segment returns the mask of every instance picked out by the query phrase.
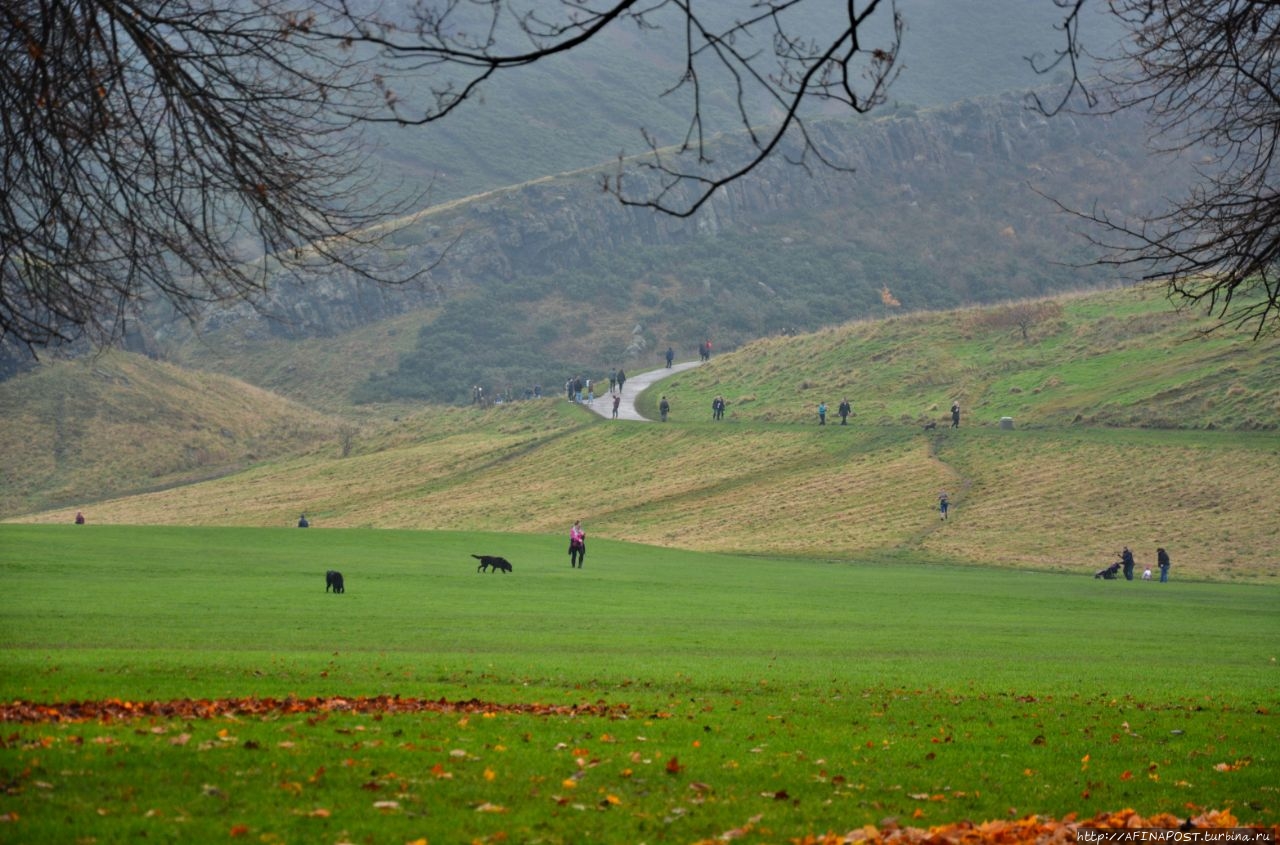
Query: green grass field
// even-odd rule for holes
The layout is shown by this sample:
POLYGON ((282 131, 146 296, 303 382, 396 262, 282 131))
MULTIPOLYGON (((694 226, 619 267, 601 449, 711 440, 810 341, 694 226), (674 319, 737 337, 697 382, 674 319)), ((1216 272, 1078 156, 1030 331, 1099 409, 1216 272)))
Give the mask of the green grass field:
POLYGON ((1280 817, 1277 782, 1280 607, 1273 586, 1174 580, 1168 584, 1095 581, 1087 575, 934 565, 908 554, 837 561, 733 557, 591 539, 585 568, 571 571, 560 535, 351 530, 2 525, 0 571, 7 595, 0 611, 0 694, 5 702, 149 701, 381 696, 487 703, 462 711, 348 713, 340 704, 200 719, 188 712, 105 722, 11 722, 0 746, 0 838, 7 842, 590 842, 779 842, 896 819, 911 825, 1134 809, 1185 817, 1206 808, 1230 809, 1242 821, 1275 824, 1280 817), (470 553, 505 554, 516 566, 512 575, 476 573, 470 553), (522 706, 606 705, 604 714, 516 709, 522 706), (323 572, 344 571, 347 594, 325 594, 323 572))

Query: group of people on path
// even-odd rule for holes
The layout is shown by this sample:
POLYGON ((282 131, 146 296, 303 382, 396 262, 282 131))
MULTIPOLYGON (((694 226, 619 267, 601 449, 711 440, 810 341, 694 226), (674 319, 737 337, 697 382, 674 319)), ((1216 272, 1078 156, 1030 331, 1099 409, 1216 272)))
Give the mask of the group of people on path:
MULTIPOLYGON (((698 353, 700 362, 709 362, 711 355, 712 343, 709 338, 698 344, 698 353)), ((674 348, 669 345, 664 355, 666 368, 671 369, 673 365, 675 355, 674 348)))
MULTIPOLYGON (((596 387, 592 379, 576 375, 566 380, 565 385, 566 398, 572 402, 591 405, 596 397, 595 391, 596 387)), ((614 418, 616 418, 622 390, 627 377, 623 369, 619 368, 610 372, 609 379, 609 394, 613 399, 614 418)))

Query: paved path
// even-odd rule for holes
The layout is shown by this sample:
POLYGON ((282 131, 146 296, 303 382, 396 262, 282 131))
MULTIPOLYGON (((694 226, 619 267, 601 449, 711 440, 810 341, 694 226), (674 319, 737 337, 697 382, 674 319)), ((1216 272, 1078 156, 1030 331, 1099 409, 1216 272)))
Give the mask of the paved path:
MULTIPOLYGON (((693 360, 674 364, 671 368, 663 368, 634 375, 628 375, 625 381, 621 400, 618 411, 618 420, 652 421, 638 413, 635 406, 635 398, 644 390, 655 382, 701 365, 702 360, 693 360)), ((588 407, 605 418, 612 418, 612 399, 607 392, 602 396, 597 396, 588 407)))

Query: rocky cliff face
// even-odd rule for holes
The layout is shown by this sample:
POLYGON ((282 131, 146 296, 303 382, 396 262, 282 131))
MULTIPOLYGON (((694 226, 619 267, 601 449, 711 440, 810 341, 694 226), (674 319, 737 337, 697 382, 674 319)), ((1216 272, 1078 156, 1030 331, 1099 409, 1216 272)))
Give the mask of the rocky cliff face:
MULTIPOLYGON (((808 168, 794 166, 802 151, 795 145, 720 192, 692 218, 680 219, 622 205, 599 187, 604 170, 545 179, 422 212, 388 239, 388 247, 408 269, 426 269, 419 281, 396 287, 377 286, 337 274, 305 280, 281 279, 273 295, 256 309, 244 305, 207 314, 203 332, 216 332, 232 327, 248 336, 320 337, 440 301, 455 291, 496 281, 560 273, 589 266, 594 256, 625 247, 670 244, 735 231, 817 209, 848 209, 849 216, 875 216, 875 203, 947 202, 947 192, 975 179, 1005 179, 1010 185, 1047 184, 1053 192, 1076 184, 1098 166, 1135 170, 1148 166, 1141 151, 1142 127, 1134 115, 1044 118, 1015 97, 1009 96, 929 111, 902 113, 875 120, 832 120, 810 125, 810 135, 826 159, 841 166, 839 171, 810 160, 808 168)), ((737 138, 717 147, 717 159, 729 163, 749 152, 737 138)), ((626 182, 640 192, 647 188, 641 173, 626 182)))

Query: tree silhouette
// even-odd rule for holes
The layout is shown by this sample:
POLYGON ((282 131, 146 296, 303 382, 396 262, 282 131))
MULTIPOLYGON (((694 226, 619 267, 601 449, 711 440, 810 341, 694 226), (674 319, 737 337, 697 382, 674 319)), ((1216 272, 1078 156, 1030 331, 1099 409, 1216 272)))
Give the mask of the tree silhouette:
POLYGON ((1280 5, 1259 0, 1110 0, 1107 11, 1121 21, 1131 36, 1117 53, 1100 55, 1102 72, 1096 79, 1081 76, 1082 58, 1090 56, 1078 23, 1090 0, 1052 0, 1064 13, 1062 50, 1038 70, 1069 65, 1071 82, 1059 101, 1035 103, 1049 115, 1081 103, 1088 112, 1142 109, 1150 118, 1150 147, 1157 153, 1194 156, 1197 177, 1184 196, 1150 217, 1122 218, 1102 210, 1066 209, 1095 225, 1088 237, 1101 251, 1100 263, 1132 269, 1140 277, 1164 281, 1172 298, 1185 304, 1202 305, 1224 325, 1252 329, 1255 338, 1280 326, 1280 278, 1276 277, 1280 245, 1280 177, 1276 169, 1276 151, 1280 136, 1280 64, 1275 56, 1280 37, 1280 5))
POLYGON ((806 109, 837 105, 864 112, 881 103, 894 69, 901 22, 888 0, 838 7, 828 26, 815 35, 791 28, 801 0, 696 8, 687 0, 528 3, 521 0, 449 0, 390 8, 333 0, 17 0, 0 8, 0 142, 5 148, 0 205, 0 341, 36 348, 86 335, 101 343, 124 335, 127 318, 141 302, 159 298, 190 317, 209 302, 257 301, 278 273, 340 272, 376 282, 405 282, 415 274, 387 262, 379 223, 412 206, 415 196, 379 196, 356 129, 373 122, 420 125, 445 119, 498 73, 514 71, 584 44, 608 27, 630 22, 648 36, 679 38, 687 59, 671 90, 685 92, 691 102, 687 134, 675 150, 654 147, 642 162, 623 162, 602 186, 625 202, 683 216, 694 213, 712 193, 774 154, 788 132, 801 138, 799 162, 825 161, 805 132, 806 109), (735 92, 739 129, 748 132, 754 152, 743 161, 717 163, 709 152, 710 133, 702 98, 711 79, 735 92), (860 32, 869 20, 888 14, 890 22, 878 47, 863 47, 860 32), (646 170, 643 183, 625 174, 646 170))
MULTIPOLYGON (((882 104, 896 75, 904 23, 893 0, 822 4, 814 0, 743 0, 696 4, 689 0, 410 0, 402 6, 345 0, 13 0, 0 6, 0 193, 0 342, 36 348, 86 335, 100 342, 121 337, 133 308, 155 298, 192 317, 208 302, 256 301, 282 272, 309 279, 328 271, 381 283, 410 281, 422 268, 400 268, 381 247, 388 218, 415 205, 415 195, 379 195, 357 130, 373 122, 417 126, 446 119, 495 77, 576 49, 610 28, 631 25, 645 37, 675 39, 684 58, 667 93, 685 98, 688 119, 681 142, 665 147, 649 135, 647 155, 621 160, 600 186, 624 203, 678 216, 692 215, 722 188, 772 157, 833 167, 807 129, 816 115, 871 111, 882 104), (720 126, 705 104, 712 91, 727 91, 735 109, 720 126), (717 136, 733 130, 750 141, 739 158, 712 146, 717 136)), ((1158 216, 1132 221, 1077 211, 1102 227, 1103 261, 1167 280, 1171 293, 1208 306, 1236 325, 1274 326, 1278 311, 1276 202, 1272 164, 1278 126, 1276 61, 1280 6, 1246 0, 1113 0, 1106 8, 1134 34, 1130 46, 1096 82, 1083 75, 1079 19, 1089 0, 1049 0, 1063 13, 1064 48, 1040 69, 1069 66, 1071 80, 1060 102, 1039 106, 1050 114, 1078 100, 1102 109, 1147 108, 1153 116, 1153 140, 1165 151, 1205 150, 1200 180, 1183 201, 1158 216)))

